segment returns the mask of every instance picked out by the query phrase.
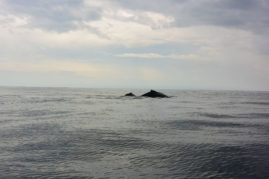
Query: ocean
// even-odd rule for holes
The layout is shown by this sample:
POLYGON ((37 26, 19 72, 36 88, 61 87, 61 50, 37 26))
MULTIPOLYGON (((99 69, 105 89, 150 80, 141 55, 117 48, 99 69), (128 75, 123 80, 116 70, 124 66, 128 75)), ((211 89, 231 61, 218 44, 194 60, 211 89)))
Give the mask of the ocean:
POLYGON ((151 89, 140 90, 120 89, 85 89, 63 88, 0 87, 0 178, 243 178, 269 178, 269 92, 184 90, 157 90, 173 97, 169 98, 161 98, 123 97, 125 93, 132 92, 139 96, 151 89))

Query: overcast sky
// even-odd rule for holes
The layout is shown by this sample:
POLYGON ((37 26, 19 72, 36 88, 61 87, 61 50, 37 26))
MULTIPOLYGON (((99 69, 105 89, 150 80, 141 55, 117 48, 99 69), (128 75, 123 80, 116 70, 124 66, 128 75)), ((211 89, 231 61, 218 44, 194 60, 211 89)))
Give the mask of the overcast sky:
POLYGON ((146 88, 208 89, 255 90, 269 90, 269 0, 264 0, 0 0, 0 86, 51 86, 80 87, 146 88))

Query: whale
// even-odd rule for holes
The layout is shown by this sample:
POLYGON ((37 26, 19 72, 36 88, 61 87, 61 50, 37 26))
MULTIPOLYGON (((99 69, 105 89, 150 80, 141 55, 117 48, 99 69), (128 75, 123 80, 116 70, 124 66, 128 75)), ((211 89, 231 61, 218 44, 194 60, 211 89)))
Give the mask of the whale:
POLYGON ((152 90, 150 90, 150 91, 142 95, 144 97, 159 98, 170 98, 168 96, 162 93, 152 90))
POLYGON ((132 97, 136 96, 134 94, 130 92, 130 93, 125 94, 124 96, 134 96, 132 97))

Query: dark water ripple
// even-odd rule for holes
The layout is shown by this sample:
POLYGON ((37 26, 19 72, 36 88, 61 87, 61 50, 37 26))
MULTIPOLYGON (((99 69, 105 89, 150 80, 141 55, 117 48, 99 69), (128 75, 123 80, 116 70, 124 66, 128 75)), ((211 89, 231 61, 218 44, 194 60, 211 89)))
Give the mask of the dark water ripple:
POLYGON ((237 118, 245 118, 256 119, 263 118, 268 119, 269 117, 269 113, 254 113, 256 112, 252 113, 243 113, 230 115, 226 114, 212 113, 200 112, 202 113, 198 112, 195 112, 191 114, 194 116, 212 118, 216 119, 220 119, 224 118, 222 119, 237 118))
POLYGON ((201 130, 201 127, 217 127, 224 128, 241 127, 245 127, 245 125, 243 124, 232 122, 213 121, 193 120, 176 120, 174 121, 169 121, 165 123, 169 125, 170 125, 171 128, 174 128, 182 130, 201 130))
MULTIPOLYGON (((164 91, 168 94, 175 97, 166 99, 132 98, 121 97, 130 90, 47 88, 0 88, 0 178, 269 178, 269 119, 268 108, 269 92, 197 91, 164 91)), ((142 94, 144 90, 136 90, 135 94, 142 94)))
POLYGON ((261 118, 268 119, 269 117, 269 113, 247 113, 243 114, 238 115, 244 118, 257 119, 261 118))
POLYGON ((269 105, 269 102, 245 102, 241 104, 248 104, 261 105, 269 105))
POLYGON ((236 118, 239 116, 231 115, 223 114, 213 113, 209 113, 203 112, 199 113, 195 112, 195 113, 192 114, 195 115, 196 115, 204 117, 213 118, 221 118, 219 119, 224 118, 236 118))

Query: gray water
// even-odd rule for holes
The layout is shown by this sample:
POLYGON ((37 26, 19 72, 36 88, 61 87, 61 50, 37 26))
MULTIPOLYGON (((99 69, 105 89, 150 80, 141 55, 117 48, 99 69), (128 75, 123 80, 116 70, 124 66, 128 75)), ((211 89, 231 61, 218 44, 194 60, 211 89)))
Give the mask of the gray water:
MULTIPOLYGON (((26 177, 35 178, 136 178, 269 178, 269 92, 217 91, 192 91, 160 90, 166 94, 174 97, 161 99, 120 97, 131 90, 124 89, 82 89, 60 88, 14 88, 0 87, 0 178, 26 177)), ((132 90, 135 94, 140 95, 149 90, 132 90)))

